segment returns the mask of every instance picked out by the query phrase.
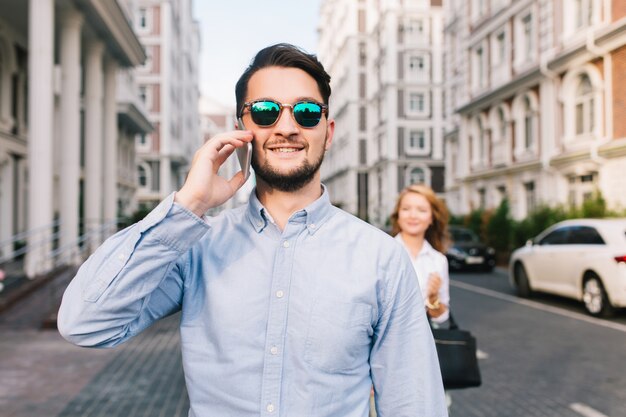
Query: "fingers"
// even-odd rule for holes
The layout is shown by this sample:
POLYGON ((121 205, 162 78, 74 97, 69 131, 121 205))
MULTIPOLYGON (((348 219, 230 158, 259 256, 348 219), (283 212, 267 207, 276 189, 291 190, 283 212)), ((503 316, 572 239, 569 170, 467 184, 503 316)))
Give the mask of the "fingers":
POLYGON ((241 188, 246 181, 246 178, 244 178, 243 171, 240 171, 234 175, 229 181, 229 185, 233 191, 233 195, 239 188, 241 188))
POLYGON ((226 160, 233 152, 236 148, 232 145, 230 144, 226 144, 218 151, 218 155, 216 159, 217 166, 221 166, 226 160))

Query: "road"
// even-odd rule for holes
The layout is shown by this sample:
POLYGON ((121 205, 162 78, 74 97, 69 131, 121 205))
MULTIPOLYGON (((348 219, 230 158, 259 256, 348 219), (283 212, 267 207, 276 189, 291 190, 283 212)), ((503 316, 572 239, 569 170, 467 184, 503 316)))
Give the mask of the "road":
POLYGON ((622 311, 612 320, 600 320, 589 317, 578 303, 556 297, 539 295, 530 300, 523 300, 516 297, 508 282, 506 271, 498 269, 493 273, 455 273, 451 275, 451 303, 455 316, 461 327, 470 330, 477 337, 483 384, 480 388, 453 391, 451 417, 527 416, 626 417, 626 314, 622 311))
MULTIPOLYGON (((594 319, 584 314, 581 305, 560 299, 542 296, 529 301, 517 299, 509 287, 505 271, 489 274, 452 274, 451 295, 455 316, 461 327, 471 330, 478 340, 483 384, 480 388, 452 391, 451 417, 544 417, 626 417, 626 359, 626 314, 622 313, 611 321, 594 319)), ((58 299, 62 284, 55 288, 43 288, 18 306, 0 316, 0 417, 133 417, 146 416, 185 417, 188 404, 182 374, 176 316, 159 323, 132 341, 117 348, 104 350, 82 349, 65 342, 55 330, 39 330, 38 324, 58 299)))

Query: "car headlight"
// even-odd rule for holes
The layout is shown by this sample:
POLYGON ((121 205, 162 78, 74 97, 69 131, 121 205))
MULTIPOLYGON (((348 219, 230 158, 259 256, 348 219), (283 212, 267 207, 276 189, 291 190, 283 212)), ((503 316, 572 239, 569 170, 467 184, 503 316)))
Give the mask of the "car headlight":
POLYGON ((487 254, 492 255, 496 254, 495 253, 495 250, 493 248, 489 247, 487 249, 487 254))

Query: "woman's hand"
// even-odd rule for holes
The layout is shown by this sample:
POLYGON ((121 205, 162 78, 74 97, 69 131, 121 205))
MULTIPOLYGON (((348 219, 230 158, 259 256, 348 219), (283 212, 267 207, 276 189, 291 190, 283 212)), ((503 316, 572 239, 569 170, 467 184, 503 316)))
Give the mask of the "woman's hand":
POLYGON ((218 170, 235 149, 244 145, 252 140, 253 136, 251 132, 238 130, 219 134, 209 140, 200 148, 195 153, 189 173, 182 188, 176 193, 175 201, 200 216, 204 215, 209 209, 220 205, 230 199, 241 186, 246 182, 241 170, 229 180, 218 175, 218 170))
POLYGON ((430 317, 435 318, 439 317, 447 311, 447 306, 439 301, 439 291, 442 284, 442 280, 440 275, 436 272, 429 273, 429 277, 427 287, 427 312, 430 317))

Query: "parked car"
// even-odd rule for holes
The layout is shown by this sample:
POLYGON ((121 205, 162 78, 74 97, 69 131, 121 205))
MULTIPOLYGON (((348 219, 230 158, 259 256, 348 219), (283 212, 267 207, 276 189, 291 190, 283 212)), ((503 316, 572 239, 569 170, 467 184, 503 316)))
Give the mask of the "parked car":
POLYGON ((470 229, 458 226, 449 226, 449 231, 452 241, 446 253, 450 269, 454 270, 471 269, 479 269, 487 271, 492 271, 495 266, 495 250, 482 243, 477 235, 470 229))
POLYGON ((577 219, 560 222, 547 229, 535 238, 528 241, 525 246, 514 251, 510 260, 510 280, 520 297, 530 297, 534 291, 550 293, 582 301, 587 312, 594 316, 610 316, 616 307, 626 307, 626 219, 577 219))

